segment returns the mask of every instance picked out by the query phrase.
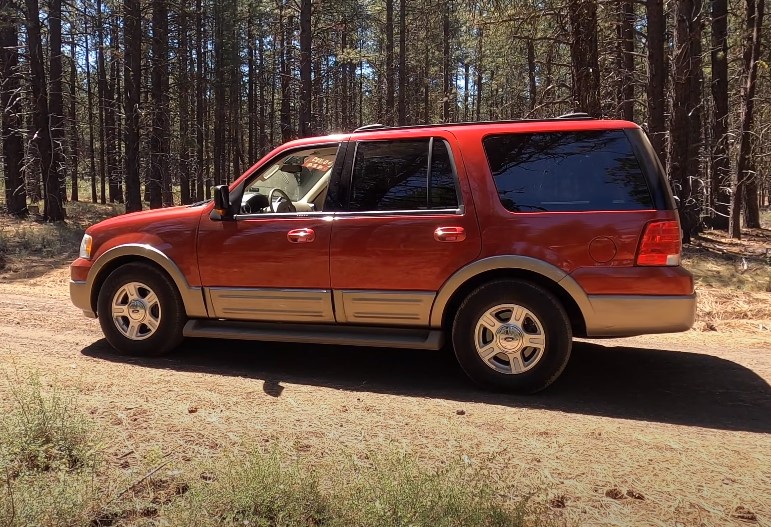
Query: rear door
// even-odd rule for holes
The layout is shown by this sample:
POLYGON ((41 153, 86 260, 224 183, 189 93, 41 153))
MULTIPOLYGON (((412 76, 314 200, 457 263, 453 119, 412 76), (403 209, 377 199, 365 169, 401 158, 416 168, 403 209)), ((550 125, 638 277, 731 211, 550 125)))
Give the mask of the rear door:
POLYGON ((476 258, 481 248, 479 230, 460 152, 451 133, 434 130, 423 136, 386 140, 361 140, 349 143, 349 156, 343 171, 341 182, 346 201, 333 220, 330 256, 330 277, 334 296, 335 314, 338 322, 378 325, 426 326, 436 292, 453 273, 476 258))

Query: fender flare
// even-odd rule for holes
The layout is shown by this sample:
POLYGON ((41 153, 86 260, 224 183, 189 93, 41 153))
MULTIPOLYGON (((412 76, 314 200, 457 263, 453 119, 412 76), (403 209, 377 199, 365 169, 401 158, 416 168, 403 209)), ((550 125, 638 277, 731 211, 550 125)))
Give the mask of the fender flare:
POLYGON ((496 270, 524 270, 538 274, 560 286, 577 304, 585 320, 589 320, 593 311, 592 305, 588 296, 578 283, 564 271, 549 263, 532 257, 516 255, 502 255, 484 258, 471 263, 457 271, 448 279, 438 292, 433 304, 430 317, 430 327, 435 328, 441 328, 446 308, 453 296, 466 282, 483 273, 496 270))
POLYGON ((87 281, 88 290, 93 297, 94 292, 93 288, 97 281, 103 278, 103 271, 107 265, 119 258, 130 257, 139 260, 143 259, 151 261, 163 269, 171 278, 179 293, 188 317, 199 318, 204 318, 208 316, 204 301, 201 287, 190 287, 184 275, 176 264, 165 254, 155 247, 145 244, 130 243, 112 247, 99 256, 94 262, 88 274, 87 281))

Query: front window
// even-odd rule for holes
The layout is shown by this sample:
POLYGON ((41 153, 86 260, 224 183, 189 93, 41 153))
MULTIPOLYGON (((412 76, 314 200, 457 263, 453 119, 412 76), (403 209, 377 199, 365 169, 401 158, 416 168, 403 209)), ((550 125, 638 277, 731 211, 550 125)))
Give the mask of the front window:
POLYGON ((338 144, 295 151, 277 158, 267 166, 262 168, 246 185, 242 203, 243 213, 280 212, 301 212, 318 211, 322 209, 338 150, 338 144))

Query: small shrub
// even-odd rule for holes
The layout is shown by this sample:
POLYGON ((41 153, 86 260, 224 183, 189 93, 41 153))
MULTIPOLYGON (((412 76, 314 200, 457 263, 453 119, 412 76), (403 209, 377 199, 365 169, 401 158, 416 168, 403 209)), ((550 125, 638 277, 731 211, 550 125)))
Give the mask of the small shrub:
POLYGON ((16 383, 9 379, 12 406, 0 419, 0 525, 7 527, 39 525, 62 527, 88 524, 97 512, 102 497, 98 488, 96 474, 100 453, 92 426, 77 410, 73 398, 57 392, 45 394, 37 377, 31 376, 16 383))
POLYGON ((44 396, 38 377, 31 376, 20 385, 10 387, 15 408, 0 420, 0 443, 6 453, 5 468, 14 477, 24 473, 69 470, 82 467, 91 468, 96 460, 96 452, 91 425, 76 409, 72 397, 55 392, 44 396))
POLYGON ((362 525, 430 527, 451 526, 517 527, 531 524, 527 519, 527 500, 515 500, 499 489, 486 471, 459 461, 437 468, 428 468, 420 466, 413 457, 403 453, 373 456, 374 462, 357 470, 340 470, 347 477, 336 480, 332 491, 337 496, 331 502, 336 505, 334 526, 362 525))
POLYGON ((279 452, 266 453, 255 452, 243 457, 232 457, 219 464, 201 468, 201 479, 183 497, 171 504, 164 514, 172 525, 184 525, 189 527, 212 526, 243 526, 262 527, 319 526, 329 524, 329 504, 321 492, 315 474, 296 462, 283 463, 279 452))

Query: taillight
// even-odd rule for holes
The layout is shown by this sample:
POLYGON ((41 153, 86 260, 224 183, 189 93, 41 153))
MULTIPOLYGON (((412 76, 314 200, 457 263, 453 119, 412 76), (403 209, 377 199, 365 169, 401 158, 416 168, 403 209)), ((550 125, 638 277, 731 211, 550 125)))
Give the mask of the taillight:
POLYGON ((657 221, 649 223, 646 227, 641 240, 636 263, 642 266, 675 266, 680 264, 681 258, 681 232, 679 222, 674 220, 668 221, 657 221))

